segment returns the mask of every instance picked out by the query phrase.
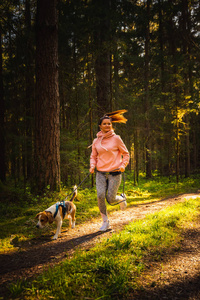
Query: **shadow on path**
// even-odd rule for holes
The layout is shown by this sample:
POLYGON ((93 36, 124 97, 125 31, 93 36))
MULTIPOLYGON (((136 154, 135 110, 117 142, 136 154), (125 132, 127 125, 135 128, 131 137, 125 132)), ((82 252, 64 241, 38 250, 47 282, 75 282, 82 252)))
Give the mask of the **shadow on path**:
POLYGON ((146 300, 150 300, 148 299, 155 300, 168 300, 184 300, 188 299, 195 300, 199 300, 200 298, 200 274, 182 281, 167 285, 166 285, 162 288, 155 289, 150 291, 145 289, 138 294, 134 294, 128 299, 146 300))
POLYGON ((58 255, 64 252, 66 252, 77 247, 83 243, 87 242, 103 234, 105 232, 96 232, 67 240, 62 241, 56 241, 56 243, 48 242, 39 246, 34 247, 28 250, 23 251, 19 252, 15 252, 10 254, 0 254, 0 274, 1 275, 17 270, 19 271, 20 269, 33 267, 37 265, 48 263, 58 255))

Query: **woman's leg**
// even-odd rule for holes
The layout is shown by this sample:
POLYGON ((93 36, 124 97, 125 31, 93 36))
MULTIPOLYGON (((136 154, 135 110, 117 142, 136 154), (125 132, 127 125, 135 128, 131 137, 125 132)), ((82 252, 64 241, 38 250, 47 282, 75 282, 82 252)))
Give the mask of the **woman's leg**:
POLYGON ((117 196, 117 194, 119 187, 120 186, 122 177, 121 174, 114 176, 110 174, 109 176, 108 174, 108 189, 106 198, 107 198, 108 203, 115 203, 120 201, 124 199, 120 196, 117 196))
POLYGON ((106 175, 103 174, 99 172, 97 172, 96 175, 96 186, 97 192, 98 206, 101 214, 107 216, 107 211, 105 202, 107 187, 107 179, 106 175))
POLYGON ((121 181, 122 177, 121 173, 120 175, 112 176, 114 175, 109 175, 108 185, 107 200, 110 204, 119 203, 120 205, 121 210, 124 210, 127 206, 126 197, 124 194, 118 195, 117 196, 117 192, 119 188, 121 181))
POLYGON ((105 200, 107 189, 107 177, 106 175, 99 172, 97 172, 96 179, 96 185, 97 193, 98 205, 103 221, 102 225, 99 230, 102 231, 106 231, 109 227, 109 221, 107 216, 107 212, 105 200))

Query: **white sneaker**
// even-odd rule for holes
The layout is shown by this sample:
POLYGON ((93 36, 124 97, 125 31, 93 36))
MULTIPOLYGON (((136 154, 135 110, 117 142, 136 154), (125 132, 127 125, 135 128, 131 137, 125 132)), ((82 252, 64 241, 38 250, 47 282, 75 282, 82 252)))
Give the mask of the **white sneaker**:
POLYGON ((109 220, 105 221, 102 223, 102 225, 99 230, 102 231, 106 231, 109 227, 109 220))
POLYGON ((120 196, 125 199, 121 202, 120 203, 120 208, 121 210, 125 210, 127 206, 126 197, 126 195, 122 193, 120 196))

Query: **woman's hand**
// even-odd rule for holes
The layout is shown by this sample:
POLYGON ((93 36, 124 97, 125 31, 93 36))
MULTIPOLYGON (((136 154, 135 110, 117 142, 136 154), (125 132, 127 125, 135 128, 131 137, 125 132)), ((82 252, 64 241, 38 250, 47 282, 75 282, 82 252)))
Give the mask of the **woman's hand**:
POLYGON ((89 171, 92 175, 94 172, 94 168, 92 166, 89 170, 89 171))
POLYGON ((120 171, 123 172, 125 171, 125 168, 124 167, 120 167, 120 171))

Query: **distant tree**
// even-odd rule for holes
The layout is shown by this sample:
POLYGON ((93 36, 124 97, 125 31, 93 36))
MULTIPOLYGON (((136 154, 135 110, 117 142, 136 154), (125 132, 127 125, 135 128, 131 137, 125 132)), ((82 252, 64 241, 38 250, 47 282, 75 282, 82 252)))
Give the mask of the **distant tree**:
POLYGON ((58 77, 58 23, 57 0, 37 0, 37 7, 36 32, 36 96, 35 119, 35 163, 34 161, 36 187, 39 192, 48 186, 52 190, 59 188, 60 182, 60 145, 59 100, 58 77))
POLYGON ((177 174, 177 182, 180 176, 187 176, 199 170, 200 139, 199 134, 199 86, 199 0, 153 0, 135 1, 91 0, 59 1, 59 74, 59 101, 58 97, 57 42, 57 18, 54 23, 54 16, 56 1, 38 1, 37 38, 37 53, 35 69, 35 51, 36 47, 32 25, 35 20, 36 0, 4 0, 0 5, 0 23, 2 27, 3 90, 2 86, 2 72, 0 76, 1 84, 0 102, 1 120, 1 150, 0 161, 5 163, 0 169, 1 174, 6 173, 6 180, 14 179, 17 186, 23 178, 25 185, 32 175, 32 166, 34 166, 34 174, 39 191, 48 185, 53 189, 60 182, 59 141, 59 125, 61 129, 61 178, 63 183, 72 184, 81 179, 88 170, 89 163, 87 146, 91 144, 97 129, 97 118, 106 112, 115 109, 126 108, 128 121, 124 126, 116 126, 117 133, 121 135, 133 155, 134 163, 129 165, 129 170, 135 169, 135 181, 138 181, 140 172, 146 172, 147 178, 156 171, 163 175, 177 174), (34 89, 35 77, 37 81, 36 95, 34 89), (59 121, 59 102, 61 103, 60 122, 59 121), (33 120, 33 112, 35 117, 35 124, 33 120))
POLYGON ((151 0, 147 0, 146 3, 146 19, 145 23, 146 27, 145 40, 145 47, 144 45, 145 51, 145 56, 144 77, 144 88, 145 92, 144 99, 145 122, 146 138, 145 148, 146 154, 146 177, 151 179, 152 175, 152 153, 151 155, 152 148, 151 150, 150 122, 149 117, 150 119, 150 111, 149 113, 150 107, 149 91, 150 69, 150 52, 149 54, 150 46, 150 18, 151 4, 151 0))
POLYGON ((25 5, 25 38, 26 42, 25 55, 25 80, 26 84, 25 91, 25 172, 24 176, 29 179, 31 178, 33 169, 33 108, 35 96, 34 75, 35 75, 34 60, 34 46, 33 31, 31 21, 31 15, 30 0, 26 0, 25 5))
MULTIPOLYGON (((190 11, 189 4, 188 0, 182 0, 182 12, 180 24, 180 31, 182 32, 183 40, 182 50, 184 59, 183 77, 184 83, 184 99, 189 99, 191 98, 189 88, 190 90, 191 72, 191 66, 190 57, 191 51, 190 40, 190 32, 191 28, 190 11)), ((185 167, 185 177, 189 177, 190 173, 190 131, 189 133, 190 124, 189 109, 188 111, 189 105, 187 100, 185 104, 186 106, 186 112, 184 118, 185 128, 185 147, 184 151, 185 167)))
POLYGON ((5 110, 4 95, 3 78, 2 59, 2 44, 1 23, 0 26, 0 180, 4 182, 6 178, 6 173, 5 154, 5 122, 4 124, 5 116, 5 110))
POLYGON ((110 101, 111 99, 110 94, 111 90, 110 81, 110 16, 110 0, 102 0, 104 1, 93 0, 94 14, 94 34, 95 56, 95 62, 96 84, 97 102, 98 112, 98 116, 101 117, 104 113, 109 111, 111 109, 111 105, 110 101))

